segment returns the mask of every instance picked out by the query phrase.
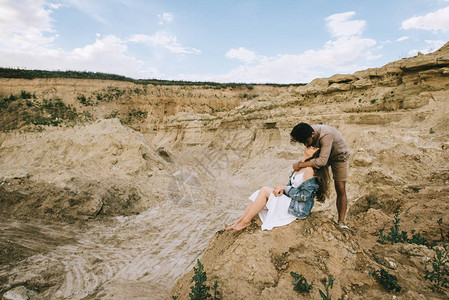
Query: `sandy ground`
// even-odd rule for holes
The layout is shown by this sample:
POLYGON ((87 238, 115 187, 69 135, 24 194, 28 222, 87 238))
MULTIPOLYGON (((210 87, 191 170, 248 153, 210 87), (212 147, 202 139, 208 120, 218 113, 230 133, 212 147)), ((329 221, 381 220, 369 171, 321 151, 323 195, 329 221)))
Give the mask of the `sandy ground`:
MULTIPOLYGON (((0 134, 0 212, 1 216, 0 247, 0 295, 6 296, 17 288, 33 299, 160 299, 175 294, 186 300, 195 259, 202 258, 210 280, 219 280, 223 299, 274 299, 291 299, 299 296, 292 291, 290 271, 307 274, 317 287, 310 297, 317 298, 321 280, 329 275, 336 277, 332 297, 347 299, 383 299, 392 297, 368 273, 384 265, 397 265, 389 269, 404 288, 396 297, 404 299, 445 299, 448 291, 436 293, 425 280, 425 257, 432 258, 436 250, 407 244, 379 244, 375 235, 382 228, 389 229, 395 212, 399 213, 403 230, 419 232, 428 240, 443 246, 445 241, 439 230, 448 231, 449 131, 449 80, 448 73, 449 49, 447 45, 435 53, 392 63, 380 68, 315 80, 305 87, 281 88, 255 86, 251 92, 258 95, 251 99, 238 96, 249 91, 215 91, 196 88, 153 89, 144 93, 127 84, 117 83, 117 88, 128 91, 110 102, 84 107, 93 117, 90 122, 62 127, 25 128, 0 134), (303 146, 290 144, 289 131, 299 121, 330 124, 341 131, 351 149, 350 172, 347 188, 349 203, 347 222, 352 230, 345 232, 335 227, 335 194, 326 203, 315 206, 310 219, 262 233, 257 222, 240 234, 219 231, 239 217, 247 202, 247 197, 260 187, 285 184, 293 162, 299 158, 303 146), (155 115, 143 119, 104 118, 116 109, 127 115, 133 109, 146 109, 149 113, 152 105, 155 115), (215 109, 203 110, 212 101, 223 102, 233 100, 215 109), (159 97, 165 106, 166 114, 156 102, 159 97)), ((112 82, 93 83, 58 80, 1 80, 2 95, 35 89, 38 97, 53 94, 75 105, 78 94, 93 95, 111 88, 112 82)))

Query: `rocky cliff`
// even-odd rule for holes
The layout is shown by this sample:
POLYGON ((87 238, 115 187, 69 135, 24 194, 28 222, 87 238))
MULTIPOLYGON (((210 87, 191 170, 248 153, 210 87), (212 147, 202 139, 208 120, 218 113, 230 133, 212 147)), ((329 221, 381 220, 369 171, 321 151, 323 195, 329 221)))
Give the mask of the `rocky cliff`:
MULTIPOLYGON (((42 218, 74 221, 108 216, 137 214, 165 203, 195 217, 201 209, 201 218, 183 219, 183 232, 196 232, 182 243, 197 243, 199 248, 191 249, 184 254, 184 261, 169 278, 177 281, 170 294, 187 300, 193 270, 180 277, 193 266, 197 257, 203 261, 210 283, 217 279, 222 299, 288 299, 300 297, 293 289, 291 271, 301 274, 315 283, 310 298, 318 298, 322 280, 331 275, 335 280, 331 297, 348 299, 367 298, 382 299, 392 296, 369 274, 381 268, 396 276, 402 289, 396 296, 406 299, 447 297, 447 288, 437 292, 425 278, 426 267, 439 249, 407 242, 381 244, 377 242, 381 228, 388 234, 395 213, 399 213, 401 230, 408 232, 409 239, 418 232, 431 244, 442 246, 447 242, 449 199, 447 184, 449 179, 449 43, 434 53, 403 59, 378 68, 317 79, 302 87, 278 87, 259 85, 232 88, 143 86, 130 83, 60 79, 0 79, 0 92, 4 99, 2 103, 0 146, 0 210, 3 216, 25 219, 35 216, 42 218), (246 198, 259 187, 284 184, 294 162, 302 151, 301 145, 290 145, 289 131, 300 121, 332 125, 340 130, 351 148, 350 175, 347 186, 349 203, 347 219, 350 231, 341 230, 332 223, 336 215, 334 194, 323 204, 317 204, 308 219, 262 233, 257 222, 241 233, 217 231, 236 219, 246 205, 246 198), (212 237, 204 253, 201 246, 212 237)), ((30 279, 12 279, 11 273, 0 273, 0 279, 9 278, 4 286, 15 286, 30 279)), ((98 292, 99 286, 113 288, 99 281, 98 286, 87 286, 82 295, 98 292)), ((177 222, 178 214, 158 216, 169 221, 166 228, 177 222)), ((47 294, 63 288, 54 280, 51 288, 42 288, 47 294)), ((61 292, 74 297, 76 290, 61 292)), ((159 295, 167 295, 171 283, 159 295)))

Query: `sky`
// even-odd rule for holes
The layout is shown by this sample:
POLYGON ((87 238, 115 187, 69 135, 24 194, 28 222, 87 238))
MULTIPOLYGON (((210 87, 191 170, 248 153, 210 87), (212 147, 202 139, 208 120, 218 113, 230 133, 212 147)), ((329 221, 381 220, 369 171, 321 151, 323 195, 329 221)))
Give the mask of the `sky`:
POLYGON ((139 79, 157 79, 201 81, 260 83, 306 83, 318 77, 329 77, 335 74, 348 74, 371 67, 380 67, 392 61, 416 55, 418 51, 424 54, 435 51, 449 41, 449 0, 273 0, 33 0, 0 0, 0 67, 52 70, 70 70, 112 73, 139 79))

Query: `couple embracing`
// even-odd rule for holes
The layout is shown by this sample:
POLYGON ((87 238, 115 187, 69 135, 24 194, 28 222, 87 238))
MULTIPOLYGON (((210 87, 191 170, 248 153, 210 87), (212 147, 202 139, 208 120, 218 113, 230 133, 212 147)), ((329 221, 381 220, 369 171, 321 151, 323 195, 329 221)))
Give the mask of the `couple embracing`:
POLYGON ((278 186, 274 188, 264 187, 254 193, 249 197, 250 201, 242 216, 231 226, 226 230, 241 230, 250 225, 252 219, 258 214, 262 222, 262 230, 270 230, 274 227, 284 226, 298 218, 305 219, 309 214, 316 200, 322 203, 329 194, 329 166, 331 167, 337 198, 336 202, 338 214, 338 225, 342 228, 348 228, 344 223, 347 205, 346 186, 350 150, 344 139, 338 130, 330 126, 324 125, 310 125, 306 123, 298 123, 290 133, 292 142, 300 142, 306 147, 301 160, 293 164, 293 171, 289 178, 288 184, 284 186, 278 186))

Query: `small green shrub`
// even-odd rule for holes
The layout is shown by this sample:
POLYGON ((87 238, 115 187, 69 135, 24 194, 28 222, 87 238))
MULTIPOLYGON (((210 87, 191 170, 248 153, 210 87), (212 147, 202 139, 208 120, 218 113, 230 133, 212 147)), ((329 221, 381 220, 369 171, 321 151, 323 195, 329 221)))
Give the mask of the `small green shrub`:
POLYGON ((436 132, 432 129, 434 128, 430 128, 429 133, 432 134, 436 132))
POLYGON ((191 293, 189 293, 190 299, 193 300, 201 300, 209 298, 211 296, 209 293, 210 287, 206 286, 205 282, 206 282, 207 278, 206 271, 205 273, 204 268, 199 259, 197 261, 198 268, 194 268, 194 275, 191 280, 190 283, 194 283, 194 286, 191 287, 191 293))
POLYGON ((107 119, 117 118, 119 116, 119 112, 117 110, 115 110, 113 111, 108 115, 104 117, 107 119))
POLYGON ((446 250, 438 249, 435 254, 435 256, 431 259, 432 269, 433 270, 429 270, 426 263, 426 274, 424 278, 430 281, 436 290, 441 291, 441 288, 449 288, 449 269, 447 265, 448 261, 448 256, 446 250))
POLYGON ((8 108, 8 106, 9 106, 11 102, 18 100, 18 97, 12 94, 9 95, 11 96, 3 98, 0 102, 0 108, 8 108))
POLYGON ((218 290, 218 281, 214 281, 213 289, 214 293, 213 298, 214 300, 218 300, 220 296, 219 296, 220 294, 218 290))
POLYGON ((20 96, 21 99, 30 99, 32 98, 32 94, 29 92, 22 90, 20 96))
POLYGON ((371 104, 374 104, 377 100, 378 99, 374 99, 370 100, 371 104))
POLYGON ((424 245, 428 247, 431 247, 430 243, 423 237, 422 237, 420 233, 415 234, 414 230, 411 232, 413 235, 411 239, 408 238, 408 233, 405 231, 401 231, 399 223, 400 223, 399 213, 396 213, 394 217, 393 224, 390 228, 390 232, 386 235, 384 233, 384 229, 381 229, 378 234, 379 238, 377 242, 384 244, 388 241, 394 243, 412 243, 420 245, 424 245))
POLYGON ((306 278, 301 275, 298 275, 298 274, 294 272, 290 272, 291 276, 296 280, 292 281, 292 282, 294 286, 293 289, 294 290, 301 293, 310 293, 311 290, 313 286, 313 282, 312 282, 309 284, 306 279, 306 278))
POLYGON ((397 277, 388 273, 385 269, 381 268, 381 269, 370 273, 370 275, 374 277, 387 291, 391 291, 400 292, 402 288, 397 282, 397 277))
POLYGON ((444 242, 449 241, 449 232, 447 232, 445 233, 442 227, 443 221, 443 219, 441 218, 436 222, 438 223, 441 237, 441 241, 444 242))
POLYGON ((380 260, 380 258, 379 258, 373 253, 372 252, 372 256, 375 261, 379 264, 383 266, 388 267, 387 265, 380 260))
POLYGON ((412 238, 407 241, 410 243, 411 243, 419 245, 424 245, 428 247, 430 247, 430 243, 428 242, 426 238, 422 237, 420 233, 414 234, 415 231, 413 230, 410 232, 413 234, 412 238))
POLYGON ((329 294, 329 289, 332 289, 333 287, 334 280, 331 275, 328 275, 328 279, 323 281, 322 283, 325 289, 325 294, 321 289, 319 290, 320 296, 321 296, 323 300, 331 300, 331 298, 329 294))
POLYGON ((383 229, 380 229, 378 242, 385 244, 385 241, 389 241, 393 243, 406 242, 408 241, 407 234, 408 233, 404 231, 400 232, 399 225, 400 220, 399 215, 397 212, 394 217, 393 224, 393 225, 390 229, 390 231, 386 237, 383 233, 383 229))
MULTIPOLYGON (((78 102, 79 100, 81 104, 85 106, 93 106, 95 104, 91 97, 87 97, 86 99, 85 95, 79 95, 77 98, 78 102)), ((98 95, 97 96, 98 98, 98 95)))
POLYGON ((10 101, 8 102, 14 101, 19 99, 20 98, 12 94, 11 95, 3 100, 8 101, 10 101))

